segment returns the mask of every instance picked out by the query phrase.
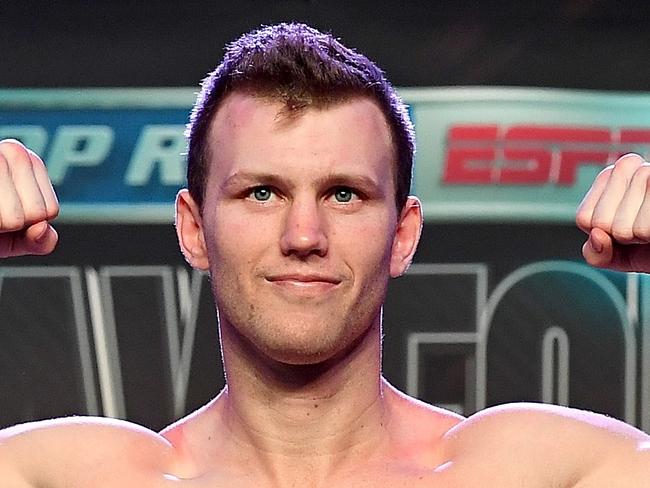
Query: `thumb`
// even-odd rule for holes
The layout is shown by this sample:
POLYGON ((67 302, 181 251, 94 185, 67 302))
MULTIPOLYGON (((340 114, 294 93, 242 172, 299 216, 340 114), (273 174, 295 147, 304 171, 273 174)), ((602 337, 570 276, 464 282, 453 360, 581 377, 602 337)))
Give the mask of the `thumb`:
POLYGON ((587 240, 582 247, 582 253, 587 263, 595 267, 611 267, 613 263, 614 251, 614 243, 610 235, 598 228, 593 228, 590 232, 587 240))
POLYGON ((601 229, 595 228, 590 231, 589 237, 583 246, 582 251, 586 261, 594 267, 605 268, 618 271, 629 272, 650 272, 650 243, 634 244, 624 244, 616 243, 611 236, 601 229))
POLYGON ((25 231, 22 239, 16 243, 16 247, 19 247, 26 254, 43 255, 51 253, 55 248, 58 241, 58 235, 55 229, 46 221, 42 221, 28 227, 25 231))

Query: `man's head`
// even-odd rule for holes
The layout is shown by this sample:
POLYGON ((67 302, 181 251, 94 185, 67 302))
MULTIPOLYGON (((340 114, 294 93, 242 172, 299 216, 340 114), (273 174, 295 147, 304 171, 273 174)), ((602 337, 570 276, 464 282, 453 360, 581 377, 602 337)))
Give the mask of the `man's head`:
POLYGON ((248 53, 249 65, 230 54, 207 83, 195 110, 190 131, 190 191, 180 191, 177 201, 177 229, 182 249, 190 265, 210 272, 220 320, 225 361, 253 350, 252 361, 264 357, 285 363, 306 364, 325 361, 353 347, 364 336, 379 343, 379 335, 365 334, 371 330, 379 331, 380 313, 389 277, 399 275, 407 269, 418 242, 422 219, 418 200, 408 196, 413 144, 408 118, 401 103, 375 66, 330 38, 307 27, 283 25, 249 35, 238 51, 248 53), (325 49, 336 71, 317 61, 325 49), (394 163, 402 147, 403 165, 394 163), (400 138, 396 137, 396 127, 402 127, 400 138), (326 47, 336 42, 336 49, 326 47))
POLYGON ((284 104, 284 116, 295 117, 309 107, 325 107, 344 102, 356 97, 367 97, 375 101, 385 116, 390 129, 395 153, 394 183, 398 213, 406 201, 410 188, 415 146, 413 128, 405 106, 379 68, 364 56, 344 46, 330 35, 322 33, 303 24, 278 24, 243 35, 227 48, 223 61, 203 82, 202 89, 193 110, 187 132, 189 141, 188 160, 188 189, 197 203, 202 209, 211 154, 208 149, 207 138, 211 121, 227 95, 236 91, 241 91, 284 104))

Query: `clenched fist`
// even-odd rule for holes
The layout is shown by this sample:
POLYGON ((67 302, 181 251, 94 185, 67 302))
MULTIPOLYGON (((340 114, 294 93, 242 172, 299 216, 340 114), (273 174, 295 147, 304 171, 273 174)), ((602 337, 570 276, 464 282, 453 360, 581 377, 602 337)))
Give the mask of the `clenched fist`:
POLYGON ((600 172, 578 208, 576 222, 579 228, 586 232, 589 236, 582 249, 583 255, 588 263, 594 266, 622 271, 650 272, 650 164, 635 154, 628 154, 618 159, 614 165, 609 166, 600 172))
POLYGON ((58 238, 56 231, 48 223, 58 215, 59 205, 43 162, 37 155, 26 148, 20 142, 13 140, 0 141, 0 258, 30 254, 48 254, 55 248, 58 238))

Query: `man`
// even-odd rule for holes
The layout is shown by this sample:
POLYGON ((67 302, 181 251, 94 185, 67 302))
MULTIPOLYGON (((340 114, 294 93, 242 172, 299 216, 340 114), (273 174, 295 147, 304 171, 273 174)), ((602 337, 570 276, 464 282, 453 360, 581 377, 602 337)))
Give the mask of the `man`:
MULTIPOLYGON (((158 434, 123 421, 71 418, 15 426, 0 433, 0 479, 3 487, 454 487, 642 487, 650 483, 650 437, 629 425, 597 414, 552 406, 512 405, 488 409, 467 419, 414 400, 397 391, 380 376, 381 310, 388 280, 405 272, 414 254, 423 222, 419 201, 408 194, 413 153, 412 130, 406 110, 380 71, 366 59, 328 36, 302 25, 272 26, 247 35, 230 46, 222 63, 204 82, 189 128, 188 187, 178 194, 176 224, 181 249, 190 265, 210 272, 218 315, 227 387, 206 406, 158 434)), ((52 252, 58 237, 49 223, 59 210, 41 160, 15 141, 0 144, 0 253, 4 256, 52 252)), ((579 213, 579 224, 592 235, 584 251, 590 263, 607 266, 618 263, 620 235, 630 243, 641 236, 625 234, 645 192, 645 183, 629 176, 649 172, 635 156, 622 159, 610 177, 600 176, 579 213), (631 180, 636 194, 628 197, 624 190, 631 180)))

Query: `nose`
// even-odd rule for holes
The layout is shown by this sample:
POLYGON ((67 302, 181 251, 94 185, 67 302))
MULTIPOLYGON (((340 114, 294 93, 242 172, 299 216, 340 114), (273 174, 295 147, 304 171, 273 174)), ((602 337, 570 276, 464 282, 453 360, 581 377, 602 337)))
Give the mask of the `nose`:
POLYGON ((284 255, 295 255, 302 258, 314 255, 322 257, 327 254, 328 244, 326 225, 322 211, 317 202, 309 199, 295 199, 287 210, 283 232, 280 242, 281 250, 284 255))

